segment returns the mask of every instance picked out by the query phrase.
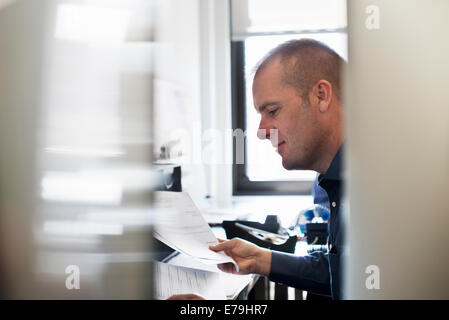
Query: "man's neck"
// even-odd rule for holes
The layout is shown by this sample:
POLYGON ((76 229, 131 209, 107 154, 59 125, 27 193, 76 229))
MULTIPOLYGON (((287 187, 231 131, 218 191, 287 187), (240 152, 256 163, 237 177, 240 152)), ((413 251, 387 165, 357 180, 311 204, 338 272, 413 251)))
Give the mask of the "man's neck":
POLYGON ((319 158, 316 165, 314 170, 321 174, 325 174, 328 170, 332 163, 332 162, 343 143, 344 139, 344 134, 342 108, 338 100, 334 100, 331 108, 334 112, 329 116, 328 123, 324 124, 323 128, 327 128, 327 133, 321 146, 321 151, 319 154, 319 158))
POLYGON ((329 144, 322 152, 322 157, 320 157, 320 161, 317 164, 315 171, 316 171, 321 174, 325 174, 328 170, 331 164, 337 153, 341 147, 343 140, 344 139, 338 139, 329 144))

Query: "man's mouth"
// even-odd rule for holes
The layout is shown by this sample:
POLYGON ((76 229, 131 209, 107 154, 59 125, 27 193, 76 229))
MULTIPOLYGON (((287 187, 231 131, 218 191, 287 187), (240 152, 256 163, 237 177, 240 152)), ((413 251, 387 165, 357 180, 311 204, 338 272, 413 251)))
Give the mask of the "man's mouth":
POLYGON ((280 148, 285 144, 284 140, 283 142, 279 143, 277 147, 276 146, 276 150, 279 154, 280 151, 280 148))

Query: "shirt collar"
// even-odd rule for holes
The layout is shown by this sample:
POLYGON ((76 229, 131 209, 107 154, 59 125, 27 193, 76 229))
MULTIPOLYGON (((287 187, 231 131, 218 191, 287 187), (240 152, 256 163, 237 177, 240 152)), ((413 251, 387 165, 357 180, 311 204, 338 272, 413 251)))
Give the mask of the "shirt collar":
POLYGON ((330 166, 326 172, 327 173, 321 174, 319 175, 318 180, 320 182, 325 179, 338 180, 342 180, 342 166, 341 166, 343 151, 343 146, 341 146, 339 150, 337 152, 332 161, 330 166))

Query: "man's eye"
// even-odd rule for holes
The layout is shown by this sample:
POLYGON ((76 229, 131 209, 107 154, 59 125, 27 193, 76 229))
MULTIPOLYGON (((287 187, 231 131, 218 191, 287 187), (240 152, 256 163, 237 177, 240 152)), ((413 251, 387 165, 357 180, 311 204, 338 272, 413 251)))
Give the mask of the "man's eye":
POLYGON ((271 110, 268 112, 270 115, 274 115, 277 111, 279 109, 273 109, 275 110, 271 110))

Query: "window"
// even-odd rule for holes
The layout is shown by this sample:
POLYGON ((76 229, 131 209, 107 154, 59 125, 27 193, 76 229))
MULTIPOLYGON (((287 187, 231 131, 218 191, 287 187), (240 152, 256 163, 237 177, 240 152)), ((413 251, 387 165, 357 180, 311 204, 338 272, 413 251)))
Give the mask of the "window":
POLYGON ((280 156, 274 152, 270 144, 257 138, 256 134, 260 118, 253 106, 251 87, 254 67, 261 58, 270 50, 279 44, 292 39, 310 38, 323 42, 333 49, 345 59, 347 59, 346 0, 282 0, 274 2, 267 0, 231 0, 232 24, 231 52, 232 78, 233 129, 239 128, 246 132, 245 143, 244 163, 240 164, 235 160, 233 170, 233 194, 301 194, 310 193, 313 181, 316 176, 316 172, 303 170, 287 171, 282 166, 280 156))

